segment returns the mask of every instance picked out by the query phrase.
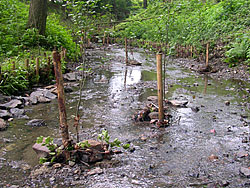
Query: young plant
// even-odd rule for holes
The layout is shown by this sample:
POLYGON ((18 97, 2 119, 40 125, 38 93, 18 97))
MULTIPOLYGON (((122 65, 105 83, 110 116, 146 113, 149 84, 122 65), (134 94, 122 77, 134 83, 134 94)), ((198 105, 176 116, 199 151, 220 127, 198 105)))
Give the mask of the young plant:
POLYGON ((128 149, 130 146, 130 144, 122 144, 120 140, 117 138, 113 139, 115 140, 111 142, 110 139, 110 138, 109 134, 107 130, 103 130, 101 134, 98 135, 98 140, 102 141, 100 142, 105 142, 108 146, 111 149, 115 147, 123 147, 124 149, 128 149))

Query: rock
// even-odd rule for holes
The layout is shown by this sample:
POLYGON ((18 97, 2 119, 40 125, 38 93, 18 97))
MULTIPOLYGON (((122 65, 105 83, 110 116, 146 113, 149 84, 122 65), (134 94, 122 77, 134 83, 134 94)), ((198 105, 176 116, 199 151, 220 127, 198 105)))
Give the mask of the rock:
POLYGON ((29 101, 33 104, 37 104, 38 102, 43 103, 47 103, 56 98, 57 96, 51 92, 47 89, 42 89, 35 91, 30 94, 30 96, 29 101))
POLYGON ((12 113, 11 115, 7 110, 0 110, 0 118, 8 120, 6 119, 8 119, 12 117, 12 113))
POLYGON ((223 179, 220 183, 220 186, 225 187, 229 186, 230 183, 228 181, 224 180, 223 179))
POLYGON ((90 146, 91 149, 94 149, 99 151, 103 151, 103 143, 99 142, 95 140, 86 140, 82 142, 86 142, 87 141, 90 146))
POLYGON ((158 101, 158 97, 156 96, 151 96, 147 97, 148 102, 149 101, 153 101, 154 102, 158 101))
POLYGON ((36 96, 33 96, 29 98, 30 101, 32 105, 34 105, 38 103, 38 100, 36 96))
POLYGON ((52 177, 48 180, 51 182, 55 181, 57 179, 54 177, 52 177))
POLYGON ((150 118, 151 119, 159 119, 159 113, 157 112, 152 112, 148 115, 150 118))
POLYGON ((48 103, 52 101, 48 98, 42 96, 38 96, 37 98, 38 102, 43 103, 48 103))
POLYGON ((74 73, 67 73, 63 75, 63 78, 67 81, 71 81, 71 82, 79 80, 80 78, 77 72, 72 72, 74 73))
POLYGON ((23 110, 25 109, 14 108, 10 109, 10 113, 15 117, 22 117, 20 116, 24 115, 25 111, 23 110))
POLYGON ((242 151, 242 150, 238 152, 237 155, 238 158, 243 158, 248 156, 248 153, 246 151, 242 151))
POLYGON ((19 100, 15 99, 13 100, 11 100, 11 101, 0 105, 0 108, 4 109, 8 109, 20 107, 23 103, 19 100))
POLYGON ((250 169, 245 167, 241 167, 239 171, 240 173, 240 175, 244 176, 242 177, 250 178, 250 169))
POLYGON ((188 101, 184 101, 172 100, 167 100, 166 98, 165 102, 170 105, 177 107, 185 107, 188 103, 188 101))
POLYGON ((65 93, 69 93, 73 92, 73 91, 72 87, 68 86, 64 87, 64 89, 65 93))
POLYGON ((228 106, 230 105, 230 101, 225 101, 225 105, 228 106))
POLYGON ((74 161, 69 161, 69 166, 72 167, 76 164, 75 163, 74 161))
POLYGON ((5 121, 4 120, 0 118, 0 131, 2 131, 6 129, 7 127, 7 125, 5 121))
POLYGON ((42 146, 42 143, 35 143, 32 147, 33 150, 35 151, 39 158, 43 157, 44 158, 48 156, 49 156, 50 151, 46 146, 42 146))
POLYGON ((57 95, 54 94, 48 90, 43 90, 43 96, 47 98, 52 100, 57 98, 57 95))
POLYGON ((200 111, 199 107, 191 107, 191 109, 192 111, 197 113, 198 112, 200 111))
POLYGON ((91 170, 88 172, 87 172, 86 176, 89 176, 97 174, 102 174, 103 172, 103 171, 100 167, 96 167, 98 168, 95 168, 91 170))
POLYGON ((53 168, 58 169, 56 168, 61 168, 62 166, 62 164, 58 163, 57 163, 53 165, 53 168))
POLYGON ((218 156, 217 156, 213 154, 207 158, 211 161, 215 161, 218 160, 218 156))
POLYGON ((44 120, 40 119, 34 119, 32 120, 31 120, 25 124, 29 126, 34 126, 38 127, 42 126, 46 126, 46 124, 44 120))

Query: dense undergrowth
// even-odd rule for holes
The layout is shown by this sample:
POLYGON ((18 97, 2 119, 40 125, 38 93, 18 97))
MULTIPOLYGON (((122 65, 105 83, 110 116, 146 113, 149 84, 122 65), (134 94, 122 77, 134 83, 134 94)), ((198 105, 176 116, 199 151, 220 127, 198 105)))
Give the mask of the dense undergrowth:
POLYGON ((210 44, 211 52, 210 56, 220 57, 231 66, 241 62, 245 62, 250 63, 250 11, 250 1, 246 0, 225 0, 218 3, 214 1, 205 1, 193 0, 189 1, 183 0, 175 0, 170 3, 168 2, 156 1, 150 4, 146 10, 143 10, 138 14, 129 18, 131 21, 120 24, 117 28, 115 35, 121 37, 125 37, 157 42, 168 42, 170 46, 169 53, 176 54, 176 45, 187 46, 191 46, 195 47, 197 55, 205 52, 205 44, 209 42, 210 44))
MULTIPOLYGON (((45 52, 49 57, 54 48, 61 49, 61 47, 67 49, 67 55, 68 59, 74 58, 79 53, 79 49, 76 46, 70 30, 65 27, 60 20, 60 15, 50 12, 47 17, 46 32, 45 36, 39 35, 36 29, 31 28, 27 28, 27 23, 29 11, 29 5, 17 0, 4 0, 0 2, 0 21, 1 25, 0 30, 0 64, 2 75, 1 74, 0 91, 3 93, 9 95, 22 93, 29 88, 35 83, 37 83, 37 79, 35 73, 35 58, 40 58, 40 65, 42 69, 41 72, 46 69, 47 60, 44 56, 45 52), (25 68, 25 59, 30 59, 29 69, 25 68), (15 70, 13 70, 13 62, 15 62, 15 70)), ((50 74, 39 79, 41 83, 46 83, 52 78, 50 74)))

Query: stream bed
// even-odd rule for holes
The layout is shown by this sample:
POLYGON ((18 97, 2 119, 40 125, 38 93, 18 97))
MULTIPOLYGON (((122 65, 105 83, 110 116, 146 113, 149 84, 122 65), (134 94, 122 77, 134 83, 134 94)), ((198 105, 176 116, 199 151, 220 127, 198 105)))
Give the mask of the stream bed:
MULTIPOLYGON (((35 181, 28 178, 33 167, 37 165, 39 161, 32 147, 38 136, 50 136, 60 138, 57 101, 53 99, 52 103, 34 105, 25 108, 30 119, 38 118, 45 120, 47 127, 30 127, 24 124, 29 120, 23 119, 14 119, 6 131, 0 132, 0 187, 51 187, 85 187, 94 188, 170 187, 201 187, 205 186, 218 187, 243 187, 250 186, 250 180, 239 172, 241 167, 249 168, 249 127, 250 123, 249 114, 249 93, 250 83, 236 80, 215 80, 206 75, 200 74, 183 69, 180 62, 168 59, 166 69, 166 99, 184 99, 189 101, 187 108, 179 108, 169 107, 169 113, 174 117, 169 127, 159 128, 146 122, 136 122, 132 119, 133 115, 145 107, 148 102, 147 97, 157 94, 155 55, 137 48, 130 57, 142 63, 142 66, 126 66, 124 49, 114 45, 107 49, 97 49, 88 52, 88 63, 95 73, 93 77, 87 79, 82 96, 83 101, 80 110, 81 117, 80 124, 80 140, 91 139, 97 139, 97 135, 104 129, 108 130, 112 140, 116 138, 125 143, 130 143, 132 149, 125 151, 121 154, 113 156, 110 165, 101 164, 102 173, 86 176, 79 174, 74 174, 61 179, 53 178, 53 173, 42 176, 35 181)), ((70 128, 71 136, 75 139, 75 133, 72 116, 75 112, 79 93, 78 87, 73 87, 74 91, 66 95, 68 122, 70 128)))

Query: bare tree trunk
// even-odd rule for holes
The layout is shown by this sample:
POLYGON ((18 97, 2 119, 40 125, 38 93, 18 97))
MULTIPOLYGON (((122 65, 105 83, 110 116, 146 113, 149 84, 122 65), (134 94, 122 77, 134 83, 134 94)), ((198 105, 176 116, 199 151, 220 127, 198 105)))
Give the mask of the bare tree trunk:
POLYGON ((146 10, 147 6, 147 0, 143 0, 143 6, 146 10))
POLYGON ((30 3, 29 14, 28 27, 30 28, 34 28, 38 29, 39 34, 44 35, 45 33, 46 28, 47 10, 47 0, 31 0, 30 3))

